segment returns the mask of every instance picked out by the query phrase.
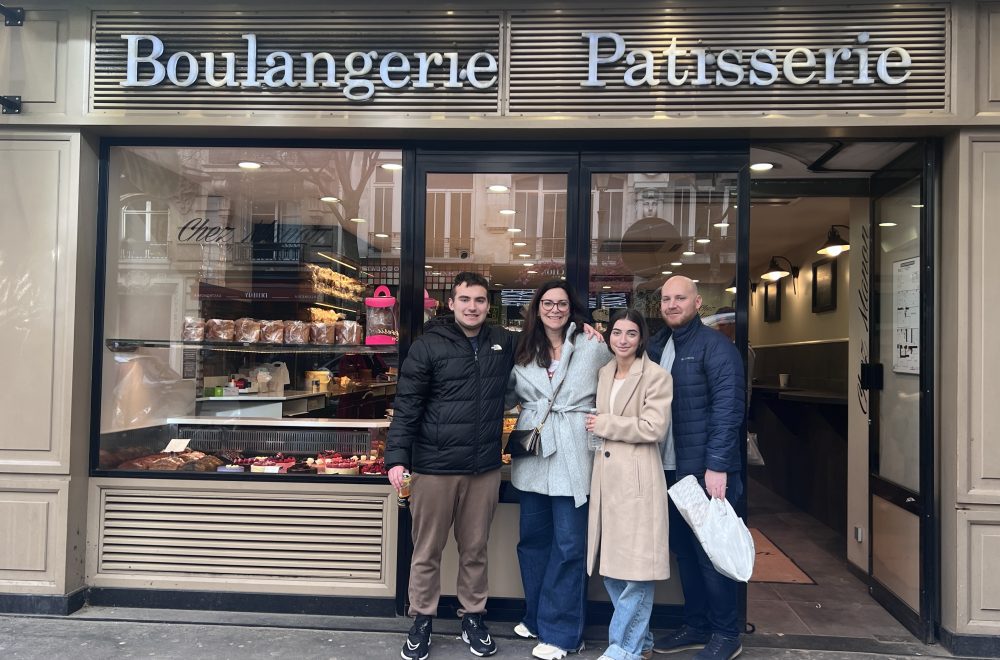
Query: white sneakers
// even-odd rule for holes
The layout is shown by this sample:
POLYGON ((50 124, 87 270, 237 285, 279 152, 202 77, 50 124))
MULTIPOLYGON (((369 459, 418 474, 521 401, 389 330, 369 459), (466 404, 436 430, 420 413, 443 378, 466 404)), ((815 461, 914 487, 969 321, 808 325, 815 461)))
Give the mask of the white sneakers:
POLYGON ((531 632, 523 622, 519 622, 514 628, 514 633, 518 636, 522 638, 529 639, 537 638, 536 634, 531 632))
POLYGON ((579 648, 569 651, 563 649, 559 647, 542 642, 539 642, 532 651, 532 656, 541 660, 560 660, 567 657, 568 653, 578 653, 584 649, 584 645, 582 642, 579 648))

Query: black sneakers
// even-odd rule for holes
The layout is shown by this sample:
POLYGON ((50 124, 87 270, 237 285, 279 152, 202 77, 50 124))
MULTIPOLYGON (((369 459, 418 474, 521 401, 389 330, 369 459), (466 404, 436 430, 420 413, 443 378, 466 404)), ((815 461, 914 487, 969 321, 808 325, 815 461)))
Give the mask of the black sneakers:
POLYGON ((742 646, 739 638, 728 638, 717 634, 713 634, 707 645, 694 656, 694 660, 732 660, 739 656, 742 652, 742 646))
POLYGON ((662 654, 672 654, 690 650, 695 650, 704 648, 711 638, 710 634, 706 632, 701 632, 687 626, 684 626, 672 634, 656 640, 653 649, 655 653, 662 654))
POLYGON ((400 654, 403 660, 426 660, 429 655, 430 640, 432 629, 432 617, 425 615, 417 615, 407 637, 400 654))
POLYGON ((470 650, 474 655, 481 657, 491 656, 497 652, 497 645, 492 639, 490 634, 487 628, 483 622, 481 614, 465 614, 462 619, 462 640, 469 644, 470 650))

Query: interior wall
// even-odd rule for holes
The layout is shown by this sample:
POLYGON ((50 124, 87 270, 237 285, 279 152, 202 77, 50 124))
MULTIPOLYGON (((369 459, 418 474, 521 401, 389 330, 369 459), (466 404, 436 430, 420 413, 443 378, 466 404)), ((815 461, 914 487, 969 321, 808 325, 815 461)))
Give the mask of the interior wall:
MULTIPOLYGON (((811 239, 786 256, 792 264, 801 268, 798 277, 793 279, 790 275, 782 279, 780 322, 764 322, 764 283, 759 277, 767 269, 767 261, 751 265, 751 281, 757 283, 756 291, 751 294, 751 304, 749 312, 749 336, 752 346, 764 346, 812 341, 844 340, 848 335, 848 307, 850 275, 849 251, 837 257, 837 305, 835 310, 819 313, 812 313, 812 264, 825 258, 815 253, 822 243, 811 239)), ((848 224, 851 220, 846 214, 842 224, 848 224)))

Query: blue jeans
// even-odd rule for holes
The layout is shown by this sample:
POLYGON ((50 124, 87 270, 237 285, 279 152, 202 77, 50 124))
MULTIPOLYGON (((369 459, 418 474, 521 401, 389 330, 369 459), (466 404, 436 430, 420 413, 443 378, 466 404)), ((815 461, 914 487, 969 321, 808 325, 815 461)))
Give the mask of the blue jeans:
POLYGON ((575 507, 573 498, 544 495, 520 491, 520 539, 517 546, 517 551, 526 603, 526 611, 522 622, 544 642, 566 650, 576 650, 581 644, 585 619, 587 578, 585 565, 588 518, 588 506, 575 507))
POLYGON ((614 610, 609 629, 609 645, 603 654, 615 660, 641 660, 642 651, 653 647, 653 639, 649 625, 654 599, 655 581, 628 581, 604 576, 604 584, 614 606, 614 610))
MULTIPOLYGON (((684 596, 684 624, 698 632, 718 634, 730 638, 740 637, 738 597, 738 582, 722 575, 715 569, 692 530, 671 501, 669 505, 670 548, 675 554, 684 596)), ((735 506, 742 493, 743 487, 740 472, 730 472, 727 476, 726 499, 735 506)), ((667 472, 668 486, 677 481, 673 472, 667 472)), ((704 488, 703 477, 698 480, 704 488)))

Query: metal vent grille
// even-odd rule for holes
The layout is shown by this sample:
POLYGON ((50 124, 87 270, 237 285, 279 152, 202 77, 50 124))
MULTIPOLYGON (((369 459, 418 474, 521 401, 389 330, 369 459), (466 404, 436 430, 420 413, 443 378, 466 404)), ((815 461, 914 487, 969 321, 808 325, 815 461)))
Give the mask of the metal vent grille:
MULTIPOLYGON (((486 115, 499 113, 499 82, 487 90, 478 90, 467 83, 460 90, 442 87, 449 77, 448 64, 429 68, 428 80, 434 88, 388 90, 379 79, 378 62, 366 77, 375 84, 375 95, 367 101, 349 101, 344 95, 345 55, 355 51, 377 51, 380 56, 395 51, 408 55, 414 74, 418 65, 411 55, 418 52, 458 52, 462 67, 471 55, 482 50, 497 55, 500 51, 500 13, 456 10, 452 13, 409 11, 379 12, 322 11, 308 12, 185 12, 181 11, 95 12, 93 20, 94 75, 91 85, 91 111, 132 111, 139 112, 218 111, 243 114, 251 113, 296 112, 346 114, 354 112, 486 115), (240 35, 256 33, 258 44, 257 69, 259 78, 267 71, 266 56, 273 51, 330 53, 335 59, 341 88, 211 88, 201 76, 191 87, 179 88, 169 84, 152 87, 123 87, 119 84, 126 79, 127 43, 122 34, 153 34, 164 42, 163 64, 176 51, 190 52, 197 57, 203 73, 202 51, 215 53, 220 79, 225 66, 220 53, 236 52, 236 81, 245 80, 247 43, 240 35)), ((305 60, 294 56, 295 80, 302 80, 305 74, 305 60)), ((182 64, 178 71, 186 76, 187 64, 182 64)))
POLYGON ((101 501, 99 563, 99 572, 144 575, 231 578, 248 575, 256 579, 294 580, 298 578, 380 582, 384 573, 383 536, 386 500, 378 497, 269 493, 157 492, 130 490, 105 490, 101 501))
MULTIPOLYGON (((941 4, 894 4, 841 6, 804 4, 796 6, 722 7, 705 4, 638 9, 624 13, 566 9, 558 13, 541 10, 512 11, 510 16, 509 111, 512 115, 542 113, 625 113, 629 115, 770 112, 838 113, 928 111, 948 110, 948 6, 941 4), (750 87, 746 79, 738 87, 669 85, 666 80, 666 56, 661 54, 676 36, 678 48, 706 47, 714 55, 726 48, 743 49, 745 69, 751 52, 760 48, 777 49, 778 63, 792 47, 806 47, 816 53, 821 68, 820 48, 854 47, 859 33, 870 33, 871 70, 875 85, 848 85, 858 72, 858 56, 838 66, 844 85, 792 84, 780 76, 773 85, 750 87), (628 66, 624 57, 615 64, 600 66, 600 77, 607 87, 580 87, 587 78, 588 43, 581 33, 615 31, 625 39, 627 50, 648 49, 656 55, 656 77, 662 80, 658 87, 627 87, 622 80, 628 66), (911 77, 902 85, 888 86, 874 77, 876 55, 889 46, 903 47, 912 55, 911 77)), ((678 75, 684 69, 696 71, 696 57, 678 57, 678 75)), ((611 44, 603 41, 601 56, 611 55, 611 44)), ((709 76, 714 80, 714 67, 709 66, 709 76)))

